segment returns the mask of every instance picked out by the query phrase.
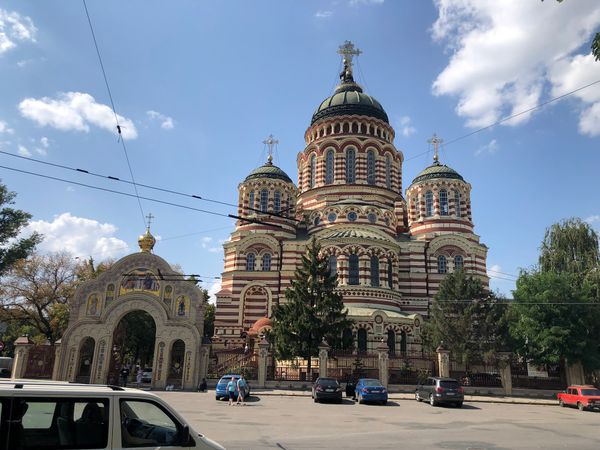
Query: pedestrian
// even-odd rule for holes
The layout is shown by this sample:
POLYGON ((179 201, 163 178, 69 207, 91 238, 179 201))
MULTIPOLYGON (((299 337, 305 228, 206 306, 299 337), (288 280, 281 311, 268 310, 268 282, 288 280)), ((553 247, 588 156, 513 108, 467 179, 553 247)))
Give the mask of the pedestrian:
POLYGON ((244 353, 246 356, 249 352, 249 347, 248 343, 246 343, 244 349, 244 353))
POLYGON ((141 387, 143 371, 139 365, 137 366, 136 381, 137 387, 139 388, 141 387))
POLYGON ((240 377, 237 382, 238 393, 237 404, 240 404, 245 405, 245 399, 247 384, 245 379, 243 375, 240 375, 240 377))
POLYGON ((120 372, 121 383, 123 387, 126 387, 130 371, 127 365, 124 365, 120 372))
POLYGON ((236 382, 234 378, 232 377, 228 383, 226 387, 229 397, 229 406, 232 406, 235 399, 236 386, 236 382))
POLYGON ((198 391, 203 392, 205 392, 207 389, 207 383, 205 378, 204 377, 198 387, 198 391))

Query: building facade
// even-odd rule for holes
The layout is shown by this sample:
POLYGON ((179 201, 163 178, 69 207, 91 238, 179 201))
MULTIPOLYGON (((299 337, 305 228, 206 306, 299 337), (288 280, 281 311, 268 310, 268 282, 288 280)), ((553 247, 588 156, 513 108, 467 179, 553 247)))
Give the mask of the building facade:
POLYGON ((358 53, 350 42, 339 48, 344 60, 344 69, 334 93, 318 106, 305 133, 305 147, 297 156, 297 185, 269 158, 267 163, 251 172, 238 187, 238 221, 230 239, 224 245, 225 261, 221 291, 216 294, 217 301, 214 344, 218 347, 237 347, 260 332, 257 323, 267 330, 274 305, 285 300, 284 294, 311 238, 316 237, 338 278, 339 286, 349 317, 354 323, 352 333, 358 351, 373 351, 383 338, 393 352, 420 349, 419 332, 432 298, 445 274, 459 267, 479 278, 487 286, 486 264, 487 248, 474 233, 470 197, 471 185, 455 170, 439 162, 436 149, 440 141, 434 136, 431 142, 436 150, 433 163, 417 175, 403 194, 403 153, 394 146, 395 132, 383 107, 353 80, 352 57, 358 53))

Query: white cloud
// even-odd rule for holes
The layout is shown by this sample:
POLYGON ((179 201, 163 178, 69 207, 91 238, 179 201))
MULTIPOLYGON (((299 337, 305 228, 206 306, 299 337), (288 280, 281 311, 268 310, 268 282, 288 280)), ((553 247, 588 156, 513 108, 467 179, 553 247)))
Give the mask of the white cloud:
POLYGON ((325 19, 330 17, 333 15, 333 11, 329 10, 320 10, 316 12, 314 16, 318 19, 325 19))
POLYGON ((174 127, 174 120, 170 117, 153 110, 146 111, 148 117, 152 120, 158 120, 162 129, 168 130, 172 130, 174 127))
POLYGON ((487 275, 491 277, 496 276, 498 276, 502 271, 502 269, 500 265, 494 264, 496 265, 493 265, 487 269, 487 275))
POLYGON ((403 136, 408 137, 415 133, 417 131, 416 129, 412 124, 411 118, 408 116, 402 116, 398 121, 400 131, 403 136))
POLYGON ((212 304, 216 304, 216 295, 214 295, 220 291, 222 286, 222 282, 221 279, 216 279, 212 284, 208 290, 209 297, 208 302, 212 304))
POLYGON ((486 154, 495 154, 499 148, 499 145, 496 139, 492 139, 490 142, 478 148, 475 152, 475 156, 478 156, 485 153, 486 154))
POLYGON ((44 235, 44 239, 39 246, 40 251, 51 252, 66 250, 76 256, 87 258, 91 256, 98 260, 118 257, 129 252, 129 246, 123 241, 115 237, 117 227, 111 224, 74 216, 67 212, 55 217, 51 223, 43 220, 33 221, 24 229, 23 234, 28 235, 34 230, 44 235))
POLYGON ((349 4, 352 6, 365 5, 378 5, 383 4, 385 0, 349 0, 349 4))
MULTIPOLYGON (((117 134, 115 119, 112 109, 107 105, 99 103, 89 94, 78 92, 68 92, 66 93, 59 93, 56 99, 45 97, 39 99, 27 98, 20 102, 18 107, 22 115, 42 126, 49 126, 63 131, 72 130, 89 132, 91 125, 98 127, 117 134)), ((133 122, 130 119, 117 115, 124 139, 137 139, 137 131, 133 122)))
MULTIPOLYGON (((587 54, 590 38, 600 24, 600 10, 597 0, 581 0, 562 3, 513 0, 436 0, 439 16, 431 29, 434 40, 446 43, 451 54, 449 62, 434 82, 432 87, 434 95, 452 95, 458 97, 457 114, 466 119, 467 126, 476 127, 488 125, 502 118, 540 104, 545 86, 550 83, 554 94, 582 86, 584 79, 599 79, 600 65, 591 65, 591 56, 572 55, 581 49, 587 54)), ((587 109, 581 113, 579 129, 581 133, 592 134, 600 133, 599 121, 594 122, 600 112, 590 100, 598 95, 593 93, 595 88, 588 88, 579 95, 587 109)), ((526 113, 503 124, 513 126, 527 121, 532 113, 526 113)))
POLYGON ((47 137, 43 137, 41 138, 40 139, 40 144, 45 148, 49 148, 50 144, 49 143, 49 139, 47 137))
POLYGON ((22 145, 18 145, 18 149, 17 153, 22 156, 27 157, 31 157, 32 155, 32 154, 26 147, 22 145))
POLYGON ((0 121, 0 134, 4 133, 9 134, 14 134, 14 129, 10 128, 6 122, 1 120, 0 121))
POLYGON ((586 218, 585 221, 586 222, 591 225, 596 222, 600 222, 600 215, 593 215, 586 218))
POLYGON ((29 16, 22 16, 18 13, 14 11, 10 12, 0 8, 0 55, 17 46, 17 41, 23 41, 36 42, 35 38, 37 30, 29 16))

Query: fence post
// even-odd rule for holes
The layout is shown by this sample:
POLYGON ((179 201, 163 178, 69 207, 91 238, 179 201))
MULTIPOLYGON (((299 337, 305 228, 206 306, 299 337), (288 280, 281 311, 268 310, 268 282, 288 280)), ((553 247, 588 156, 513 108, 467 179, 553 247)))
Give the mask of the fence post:
POLYGON ((378 354, 379 372, 379 378, 383 385, 387 388, 389 379, 388 367, 389 359, 389 349, 386 343, 382 340, 378 345, 376 349, 378 354))
POLYGON ((318 347, 319 351, 319 377, 327 377, 328 352, 330 347, 324 338, 318 347))
POLYGON ((29 350, 32 345, 32 343, 27 335, 25 335, 16 339, 14 343, 14 351, 15 357, 13 363, 11 377, 15 379, 20 378, 24 378, 28 360, 29 354, 29 350))
POLYGON ((438 376, 443 377, 450 377, 450 363, 449 359, 450 351, 444 348, 442 343, 437 347, 436 351, 438 359, 438 376))
POLYGON ((258 356, 258 387, 264 388, 266 383, 266 377, 268 357, 269 343, 264 336, 258 345, 259 349, 258 356))
POLYGON ((505 395, 512 395, 512 385, 511 358, 511 352, 498 352, 498 365, 500 373, 501 381, 503 387, 505 395))
MULTIPOLYGON (((61 341, 59 338, 59 340, 55 342, 55 353, 54 364, 52 374, 52 380, 59 380, 60 372, 60 363, 61 345, 61 341)), ((90 377, 90 382, 92 382, 91 379, 90 377)))
POLYGON ((202 344, 200 347, 199 375, 197 380, 201 380, 206 378, 208 372, 209 360, 209 356, 210 352, 211 344, 202 344))

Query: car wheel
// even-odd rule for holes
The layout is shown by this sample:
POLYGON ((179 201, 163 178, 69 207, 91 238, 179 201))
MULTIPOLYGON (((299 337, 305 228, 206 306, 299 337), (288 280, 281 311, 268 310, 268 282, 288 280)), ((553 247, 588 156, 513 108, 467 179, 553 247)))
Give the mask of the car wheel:
POLYGON ((564 407, 566 406, 562 398, 560 399, 559 400, 559 405, 560 407, 564 407))
POLYGON ((319 401, 317 397, 313 397, 314 403, 318 403, 319 401))
POLYGON ((585 410, 585 406, 580 402, 577 402, 577 406, 580 411, 584 411, 585 410))
POLYGON ((384 400, 380 403, 384 406, 387 405, 387 400, 384 400))
POLYGON ((462 408, 463 404, 463 402, 457 402, 456 405, 457 408, 462 408))
POLYGON ((429 398, 429 402, 431 406, 437 406, 437 403, 433 395, 434 394, 430 394, 429 398))
POLYGON ((219 401, 220 399, 220 397, 218 396, 216 396, 216 401, 219 401))
POLYGON ((423 400, 420 397, 419 393, 417 392, 415 392, 415 399, 417 402, 421 402, 423 400))

